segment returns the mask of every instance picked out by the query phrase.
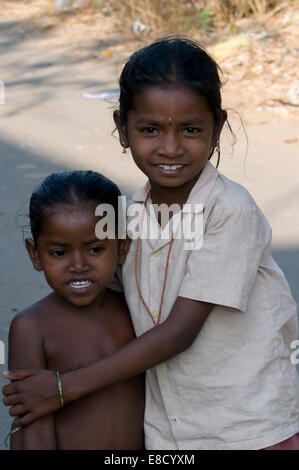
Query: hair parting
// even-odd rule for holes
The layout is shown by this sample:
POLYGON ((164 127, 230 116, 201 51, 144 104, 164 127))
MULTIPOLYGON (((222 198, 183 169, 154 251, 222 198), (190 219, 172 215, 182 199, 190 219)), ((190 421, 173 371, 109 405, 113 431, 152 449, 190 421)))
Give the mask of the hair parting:
POLYGON ((55 206, 64 205, 74 206, 89 203, 95 206, 102 204, 110 204, 114 209, 116 215, 118 212, 118 197, 122 194, 116 184, 101 174, 93 171, 73 171, 61 173, 54 173, 46 177, 32 193, 29 205, 29 210, 30 228, 35 245, 42 231, 44 220, 55 206))

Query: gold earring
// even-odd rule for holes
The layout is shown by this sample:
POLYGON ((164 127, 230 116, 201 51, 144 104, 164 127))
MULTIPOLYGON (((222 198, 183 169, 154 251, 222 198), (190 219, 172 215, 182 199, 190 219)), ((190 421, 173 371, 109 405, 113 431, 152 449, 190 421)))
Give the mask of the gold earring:
POLYGON ((122 153, 127 153, 126 149, 127 147, 125 143, 121 141, 120 140, 120 145, 121 145, 123 149, 122 148, 122 153))
POLYGON ((127 152, 126 151, 126 147, 124 143, 122 142, 120 142, 123 148, 122 150, 122 154, 126 154, 127 152))
POLYGON ((217 162, 216 167, 217 169, 220 161, 220 144, 219 139, 215 148, 216 151, 218 155, 217 158, 217 162))

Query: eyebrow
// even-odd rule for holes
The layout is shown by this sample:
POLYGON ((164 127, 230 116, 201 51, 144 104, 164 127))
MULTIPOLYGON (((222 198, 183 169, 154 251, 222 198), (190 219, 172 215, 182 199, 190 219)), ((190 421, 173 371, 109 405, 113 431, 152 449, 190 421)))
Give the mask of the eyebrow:
POLYGON ((182 125, 188 127, 186 126, 200 125, 201 125, 201 126, 206 124, 206 121, 202 119, 196 119, 192 120, 186 121, 181 122, 182 125))
MULTIPOLYGON (((51 246, 53 245, 61 247, 64 247, 69 246, 69 243, 65 242, 67 243, 60 242, 53 240, 51 240, 47 242, 47 246, 51 246)), ((85 245, 90 245, 96 243, 103 240, 96 238, 95 239, 89 240, 84 242, 85 245)))
MULTIPOLYGON (((173 123, 177 123, 183 126, 188 127, 186 126, 201 125, 205 125, 206 123, 206 121, 202 119, 192 119, 194 120, 182 121, 175 121, 174 119, 173 123)), ((142 125, 142 124, 146 125, 157 126, 163 125, 163 121, 155 121, 149 118, 141 118, 136 121, 137 126, 138 125, 142 125)))
POLYGON ((103 240, 98 239, 100 238, 97 238, 84 242, 86 245, 89 245, 103 241, 103 240))
POLYGON ((161 122, 151 120, 149 117, 149 119, 145 118, 141 118, 136 121, 136 122, 138 125, 143 124, 155 126, 157 126, 161 125, 161 122))
POLYGON ((51 240, 47 242, 46 245, 48 246, 53 245, 57 246, 64 247, 68 245, 68 243, 64 243, 53 240, 51 240))

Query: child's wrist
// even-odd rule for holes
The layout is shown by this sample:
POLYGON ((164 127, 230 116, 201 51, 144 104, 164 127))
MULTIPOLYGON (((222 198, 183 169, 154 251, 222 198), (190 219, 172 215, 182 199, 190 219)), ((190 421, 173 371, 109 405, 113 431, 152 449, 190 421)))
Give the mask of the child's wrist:
MULTIPOLYGON (((71 371, 60 374, 60 378, 62 393, 63 401, 64 405, 65 405, 81 398, 85 395, 84 391, 82 389, 82 382, 80 385, 80 378, 76 371, 71 371)), ((57 390, 61 404, 61 399, 59 389, 57 386, 57 390)))

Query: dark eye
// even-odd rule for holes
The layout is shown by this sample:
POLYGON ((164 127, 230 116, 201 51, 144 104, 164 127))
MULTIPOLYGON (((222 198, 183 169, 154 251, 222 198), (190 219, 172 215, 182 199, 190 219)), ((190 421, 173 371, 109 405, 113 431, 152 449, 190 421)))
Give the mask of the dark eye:
POLYGON ((188 127, 184 129, 184 133, 189 135, 192 134, 190 135, 196 134, 200 132, 200 129, 198 128, 192 127, 188 127))
POLYGON ((153 134, 157 132, 158 132, 158 130, 152 127, 145 127, 147 128, 143 128, 142 131, 143 133, 148 134, 153 134))
POLYGON ((57 250, 49 252, 50 255, 58 257, 61 257, 65 255, 65 250, 57 250))
POLYGON ((94 254, 96 254, 102 251, 103 249, 104 248, 100 246, 97 246, 89 248, 89 250, 88 251, 94 254))

